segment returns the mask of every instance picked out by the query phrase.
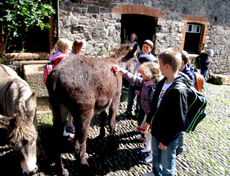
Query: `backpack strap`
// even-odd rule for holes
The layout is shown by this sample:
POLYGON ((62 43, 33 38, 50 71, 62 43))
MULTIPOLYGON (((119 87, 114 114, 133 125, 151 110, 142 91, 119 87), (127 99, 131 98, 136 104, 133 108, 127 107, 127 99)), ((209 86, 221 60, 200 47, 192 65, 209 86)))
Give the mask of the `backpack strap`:
POLYGON ((58 58, 57 58, 54 63, 54 67, 65 57, 62 56, 58 58))

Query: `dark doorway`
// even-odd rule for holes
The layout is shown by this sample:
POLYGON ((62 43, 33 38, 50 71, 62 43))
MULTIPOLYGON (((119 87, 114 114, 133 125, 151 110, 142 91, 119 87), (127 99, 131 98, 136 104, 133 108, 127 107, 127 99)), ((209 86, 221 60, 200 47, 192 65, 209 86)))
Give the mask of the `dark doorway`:
MULTIPOLYGON (((139 44, 140 48, 141 48, 144 41, 144 40, 149 39, 153 41, 154 44, 155 42, 155 28, 157 23, 157 19, 153 17, 142 15, 127 14, 123 14, 121 20, 121 28, 122 26, 121 33, 121 41, 123 44, 127 40, 131 33, 136 33, 137 37, 137 41, 139 44)), ((154 52, 154 47, 153 50, 154 52)))
POLYGON ((14 52, 18 52, 22 51, 22 43, 24 39, 24 48, 26 53, 27 52, 49 52, 49 30, 47 29, 42 30, 38 27, 34 27, 34 28, 29 29, 25 36, 24 37, 24 38, 25 39, 19 38, 15 38, 13 39, 11 47, 6 51, 9 53, 14 52))
POLYGON ((186 34, 185 39, 184 50, 188 52, 190 54, 198 54, 199 52, 200 40, 201 36, 202 26, 198 24, 192 23, 188 23, 186 29, 186 34))

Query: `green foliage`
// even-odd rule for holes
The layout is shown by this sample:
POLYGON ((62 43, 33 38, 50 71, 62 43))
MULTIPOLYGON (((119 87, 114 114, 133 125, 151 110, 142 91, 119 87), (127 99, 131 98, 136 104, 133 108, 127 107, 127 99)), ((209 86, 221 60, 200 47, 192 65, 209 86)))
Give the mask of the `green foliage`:
POLYGON ((11 41, 14 37, 21 37, 23 40, 23 36, 29 31, 27 30, 34 27, 38 27, 42 30, 45 28, 50 28, 49 24, 44 22, 44 19, 52 17, 50 16, 56 13, 52 6, 52 3, 50 2, 38 0, 34 1, 35 0, 6 0, 4 3, 0 2, 0 23, 2 23, 4 32, 4 40, 6 45, 7 40, 11 41))
POLYGON ((6 60, 6 58, 7 57, 3 56, 1 57, 0 58, 0 64, 4 64, 6 60))

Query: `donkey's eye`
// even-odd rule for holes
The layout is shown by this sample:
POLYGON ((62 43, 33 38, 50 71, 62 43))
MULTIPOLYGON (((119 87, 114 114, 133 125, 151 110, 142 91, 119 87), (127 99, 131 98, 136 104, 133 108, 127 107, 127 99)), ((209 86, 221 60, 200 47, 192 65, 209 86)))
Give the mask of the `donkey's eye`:
POLYGON ((22 146, 24 146, 29 142, 27 140, 23 140, 22 142, 22 146))

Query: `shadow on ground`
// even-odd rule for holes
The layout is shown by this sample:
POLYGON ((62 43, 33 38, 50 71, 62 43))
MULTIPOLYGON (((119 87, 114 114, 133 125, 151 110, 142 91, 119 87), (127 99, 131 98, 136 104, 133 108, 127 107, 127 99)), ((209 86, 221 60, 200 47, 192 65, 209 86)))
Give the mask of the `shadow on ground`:
MULTIPOLYGON (((139 140, 135 139, 135 135, 139 135, 135 132, 131 132, 130 126, 121 121, 128 119, 123 119, 120 116, 117 123, 124 126, 120 132, 117 128, 118 133, 115 138, 117 143, 119 144, 119 148, 114 152, 111 150, 111 146, 109 145, 108 130, 106 134, 106 137, 102 139, 98 138, 100 128, 99 125, 99 117, 95 116, 91 123, 90 136, 92 137, 87 139, 87 159, 92 171, 96 175, 106 175, 107 173, 114 172, 120 170, 124 170, 128 171, 135 166, 140 165, 139 161, 144 159, 148 154, 141 155, 136 153, 141 149, 141 146, 144 146, 144 142, 139 140)), ((52 150, 53 146, 51 141, 52 137, 52 126, 48 124, 44 123, 39 123, 39 129, 38 129, 42 144, 44 150, 48 158, 46 162, 37 160, 39 161, 37 163, 39 168, 38 172, 33 175, 56 175, 54 164, 52 158, 52 150)), ((4 142, 4 136, 2 131, 1 133, 1 147, 7 147, 1 150, 0 160, 1 172, 5 175, 20 176, 22 175, 20 165, 12 150, 5 145, 7 141, 4 142)), ((77 162, 74 157, 73 148, 68 139, 62 139, 62 147, 63 153, 62 155, 64 167, 69 170, 69 175, 79 175, 78 170, 78 166, 77 162)))

